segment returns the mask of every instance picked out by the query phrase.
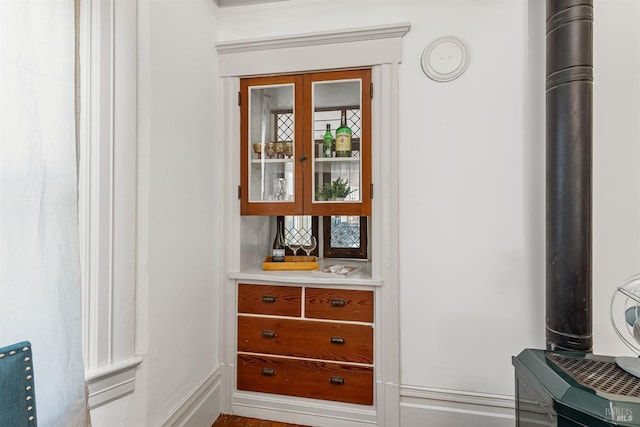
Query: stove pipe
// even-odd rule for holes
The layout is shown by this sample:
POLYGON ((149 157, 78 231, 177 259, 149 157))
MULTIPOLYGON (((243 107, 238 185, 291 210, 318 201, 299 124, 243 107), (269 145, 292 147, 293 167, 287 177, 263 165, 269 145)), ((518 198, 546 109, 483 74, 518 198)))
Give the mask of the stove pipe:
POLYGON ((592 103, 593 65, 592 46, 593 0, 547 0, 546 18, 546 262, 546 341, 548 350, 566 350, 588 352, 592 351, 592 233, 592 103))

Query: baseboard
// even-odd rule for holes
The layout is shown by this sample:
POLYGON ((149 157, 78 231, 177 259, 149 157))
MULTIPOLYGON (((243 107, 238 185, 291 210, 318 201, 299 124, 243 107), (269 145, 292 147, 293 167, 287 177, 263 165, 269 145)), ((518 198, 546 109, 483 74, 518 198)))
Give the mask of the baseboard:
POLYGON ((402 426, 463 426, 486 427, 513 427, 515 420, 515 409, 514 398, 510 396, 495 395, 491 394, 421 387, 402 386, 400 390, 400 417, 402 426))
POLYGON ((317 427, 376 427, 376 410, 371 406, 357 405, 271 394, 240 391, 235 391, 233 398, 233 414, 248 417, 272 420, 282 422, 309 425, 317 427))
POLYGON ((163 427, 194 427, 211 426, 219 414, 223 412, 224 398, 224 393, 223 368, 219 367, 206 378, 203 382, 184 398, 171 414, 161 425, 163 427))

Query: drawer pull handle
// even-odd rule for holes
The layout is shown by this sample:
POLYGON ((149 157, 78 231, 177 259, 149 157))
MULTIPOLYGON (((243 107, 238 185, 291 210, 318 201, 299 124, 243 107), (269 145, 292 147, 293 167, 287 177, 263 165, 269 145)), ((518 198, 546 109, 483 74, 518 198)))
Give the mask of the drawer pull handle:
POLYGON ((275 303, 276 299, 276 297, 268 295, 266 295, 261 297, 262 302, 267 303, 275 303))
POLYGON ((330 383, 334 385, 344 385, 346 381, 345 380, 343 377, 332 376, 330 379, 330 383))
POLYGON ((333 344, 337 344, 341 345, 346 343, 346 341, 344 337, 333 336, 330 338, 330 342, 333 344))
POLYGON ((330 301, 330 305, 333 307, 341 307, 346 306, 346 301, 342 299, 331 299, 330 301))
POLYGON ((264 330, 261 332, 261 336, 264 338, 274 338, 276 337, 276 333, 277 332, 268 330, 264 330))
POLYGON ((276 373, 275 369, 271 368, 262 368, 261 371, 261 375, 264 376, 274 376, 276 373))

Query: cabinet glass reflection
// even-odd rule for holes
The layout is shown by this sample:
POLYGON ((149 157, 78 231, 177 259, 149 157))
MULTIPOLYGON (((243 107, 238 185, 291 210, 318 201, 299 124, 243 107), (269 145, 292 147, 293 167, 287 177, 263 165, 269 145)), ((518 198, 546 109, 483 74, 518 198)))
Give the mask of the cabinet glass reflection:
POLYGON ((254 202, 269 201, 267 202, 290 201, 294 200, 295 174, 295 164, 293 160, 295 155, 295 133, 294 84, 289 84, 280 85, 251 87, 249 91, 249 140, 250 146, 249 167, 250 174, 249 185, 249 201, 254 202))

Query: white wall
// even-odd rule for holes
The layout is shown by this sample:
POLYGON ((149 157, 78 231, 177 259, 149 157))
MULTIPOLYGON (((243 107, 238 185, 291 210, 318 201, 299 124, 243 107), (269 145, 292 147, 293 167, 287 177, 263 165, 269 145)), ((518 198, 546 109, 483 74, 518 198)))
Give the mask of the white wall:
MULTIPOLYGON (((510 358, 526 347, 544 347, 545 324, 544 303, 545 258, 544 253, 544 11, 539 0, 342 0, 294 0, 261 6, 221 9, 219 41, 409 21, 412 29, 404 39, 404 59, 400 69, 401 182, 400 211, 401 383, 431 389, 450 389, 513 396, 513 371, 510 358), (434 83, 422 73, 419 61, 422 50, 436 37, 454 35, 466 42, 472 59, 464 76, 450 83, 434 83)), ((633 176, 633 163, 638 157, 638 76, 638 6, 634 0, 595 0, 595 28, 594 223, 594 314, 595 350, 601 353, 623 353, 607 321, 610 292, 626 277, 640 270, 639 180, 633 176), (607 49, 614 42, 620 49, 607 49)))
MULTIPOLYGON (((219 324, 218 295, 222 273, 218 265, 220 246, 217 237, 222 226, 217 212, 222 166, 216 152, 222 142, 218 137, 218 115, 217 64, 214 43, 217 24, 217 8, 211 0, 138 0, 138 212, 137 282, 136 305, 136 352, 145 358, 138 369, 135 393, 92 411, 93 426, 160 426, 219 366, 218 330, 219 324)), ((212 412, 210 420, 217 416, 217 406, 203 409, 212 412)))
POLYGON ((598 0, 595 7, 594 42, 594 127, 593 217, 594 227, 593 246, 594 352, 602 354, 631 354, 613 333, 609 318, 609 302, 613 289, 633 274, 640 273, 640 179, 638 175, 638 161, 640 157, 640 3, 632 0, 598 0))
MULTIPOLYGON (((527 326, 531 320, 542 319, 542 289, 533 289, 542 281, 544 268, 531 268, 540 258, 526 254, 539 252, 543 246, 542 233, 531 232, 542 225, 538 217, 529 222, 524 221, 526 206, 543 207, 531 199, 537 194, 525 194, 525 142, 523 128, 523 92, 526 87, 524 68, 527 21, 522 2, 464 2, 440 6, 438 13, 428 13, 428 7, 415 14, 403 68, 401 102, 401 129, 406 130, 401 136, 401 262, 401 368, 403 384, 462 390, 509 394, 514 389, 509 357, 525 347, 542 345, 543 324, 538 332, 527 326), (469 68, 462 77, 448 84, 435 83, 420 73, 420 50, 432 39, 452 33, 467 44, 471 57, 469 68)), ((541 155, 527 160, 540 161, 541 155)))
MULTIPOLYGON (((221 227, 217 203, 222 167, 216 154, 218 107, 214 42, 410 21, 412 29, 404 39, 404 60, 400 67, 401 185, 400 284, 401 308, 401 385, 433 390, 459 390, 499 396, 513 394, 513 371, 510 358, 525 347, 544 347, 544 199, 543 62, 539 0, 293 0, 266 5, 217 9, 211 0, 139 0, 139 153, 140 177, 137 346, 145 359, 139 370, 135 394, 92 412, 95 426, 156 426, 217 366, 218 318, 216 299, 222 273, 216 267, 223 246, 216 239, 221 227), (458 36, 468 45, 472 59, 464 76, 450 83, 434 83, 422 73, 418 58, 429 41, 445 35, 458 36)), ((608 303, 612 291, 625 277, 640 271, 640 182, 635 171, 640 152, 639 50, 640 6, 636 0, 595 0, 594 169, 594 337, 596 353, 609 354, 625 353, 608 324, 608 303)))

